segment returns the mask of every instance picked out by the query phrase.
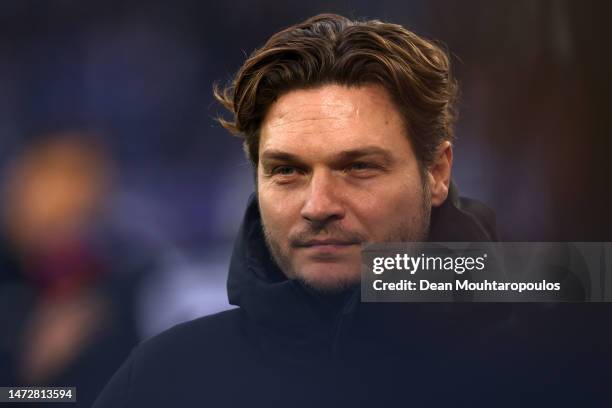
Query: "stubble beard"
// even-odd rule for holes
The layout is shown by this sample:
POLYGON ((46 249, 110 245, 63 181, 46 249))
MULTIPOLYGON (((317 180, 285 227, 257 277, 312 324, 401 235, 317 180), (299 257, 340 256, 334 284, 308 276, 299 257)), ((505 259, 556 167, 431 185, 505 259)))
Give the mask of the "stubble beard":
MULTIPOLYGON (((355 286, 360 282, 361 272, 357 271, 347 276, 340 277, 331 284, 322 285, 314 282, 294 267, 289 254, 289 243, 284 247, 280 244, 278 239, 271 233, 262 220, 262 225, 266 244, 275 262, 286 276, 291 279, 297 279, 303 284, 313 289, 323 292, 340 292, 355 286)), ((430 225, 431 209, 431 198, 426 184, 422 185, 421 203, 419 213, 404 222, 399 224, 381 240, 375 241, 380 243, 389 242, 423 242, 427 240, 430 225)), ((348 236, 356 238, 362 235, 340 230, 335 226, 316 228, 311 227, 301 233, 302 236, 313 236, 324 230, 328 232, 338 232, 333 236, 348 236)), ((363 236, 362 243, 372 243, 363 236)))

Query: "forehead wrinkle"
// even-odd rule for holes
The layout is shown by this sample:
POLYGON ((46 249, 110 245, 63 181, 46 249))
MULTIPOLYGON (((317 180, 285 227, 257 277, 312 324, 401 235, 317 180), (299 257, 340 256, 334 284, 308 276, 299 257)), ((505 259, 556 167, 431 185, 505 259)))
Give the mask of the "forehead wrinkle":
MULTIPOLYGON (((358 103, 345 101, 341 102, 332 101, 328 102, 324 99, 335 99, 337 98, 322 97, 323 101, 319 102, 314 102, 310 101, 306 104, 300 104, 299 109, 292 108, 290 109, 283 106, 288 100, 282 98, 274 104, 268 116, 269 120, 275 122, 282 121, 299 122, 303 120, 314 119, 335 119, 358 116, 359 110, 358 103), (303 115, 308 115, 308 118, 299 118, 303 115), (296 115, 298 117, 293 119, 296 115)), ((298 98, 297 102, 290 99, 290 102, 297 103, 304 98, 298 98)))
POLYGON ((268 127, 274 128, 283 127, 289 125, 300 123, 310 122, 325 121, 335 120, 338 118, 330 117, 309 117, 305 118, 282 120, 276 120, 272 119, 268 127))
POLYGON ((315 91, 298 91, 298 94, 292 92, 282 96, 273 104, 270 114, 278 119, 283 119, 287 116, 295 113, 299 114, 308 110, 312 110, 315 115, 325 115, 330 113, 334 116, 350 116, 360 101, 350 101, 343 97, 338 97, 337 95, 326 92, 320 93, 320 90, 315 91), (288 102, 291 105, 296 104, 301 107, 299 110, 286 108, 285 106, 288 102), (311 98, 312 92, 319 92, 315 100, 311 98))

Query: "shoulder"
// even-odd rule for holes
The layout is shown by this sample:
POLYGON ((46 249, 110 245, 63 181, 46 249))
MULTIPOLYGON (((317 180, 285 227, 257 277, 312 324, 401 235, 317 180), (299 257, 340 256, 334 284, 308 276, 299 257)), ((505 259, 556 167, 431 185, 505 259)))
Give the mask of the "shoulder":
POLYGON ((216 345, 226 345, 237 337, 243 329, 243 322, 244 318, 242 309, 235 308, 179 324, 149 339, 144 341, 135 349, 134 354, 138 357, 146 356, 149 353, 156 353, 160 351, 168 352, 174 350, 177 352, 192 352, 216 345))
POLYGON ((194 396, 192 391, 179 393, 178 390, 200 390, 203 384, 215 382, 215 377, 224 376, 229 361, 242 350, 246 349, 246 340, 243 334, 244 326, 244 312, 240 309, 232 309, 177 325, 143 342, 135 348, 107 385, 97 400, 95 407, 113 407, 130 406, 133 402, 140 406, 168 406, 176 403, 177 395, 185 399, 184 406, 190 406, 191 400, 194 396))

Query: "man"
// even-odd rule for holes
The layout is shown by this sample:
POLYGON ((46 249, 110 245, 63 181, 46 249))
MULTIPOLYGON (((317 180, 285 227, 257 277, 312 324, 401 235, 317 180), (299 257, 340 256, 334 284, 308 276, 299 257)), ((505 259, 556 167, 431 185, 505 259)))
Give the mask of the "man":
POLYGON ((337 15, 320 15, 277 33, 248 58, 229 87, 214 90, 218 99, 232 114, 231 120, 220 120, 227 129, 242 136, 256 175, 256 192, 250 199, 232 257, 228 282, 229 301, 238 308, 178 326, 138 346, 98 399, 96 407, 139 406, 352 406, 423 405, 494 401, 496 406, 517 404, 516 393, 497 399, 507 391, 508 381, 516 381, 514 368, 529 358, 517 352, 502 360, 497 353, 514 351, 500 342, 513 328, 504 305, 363 304, 359 302, 360 250, 363 243, 397 241, 496 241, 492 211, 476 201, 460 198, 451 180, 453 106, 456 90, 447 55, 439 47, 400 26, 377 21, 352 21, 337 15))

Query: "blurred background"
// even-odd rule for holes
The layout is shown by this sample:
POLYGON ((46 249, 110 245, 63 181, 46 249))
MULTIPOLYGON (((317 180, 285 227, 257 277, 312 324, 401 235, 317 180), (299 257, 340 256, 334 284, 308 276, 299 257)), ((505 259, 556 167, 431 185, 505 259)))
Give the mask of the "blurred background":
POLYGON ((210 95, 213 81, 228 81, 247 55, 277 30, 321 12, 335 12, 351 17, 376 18, 395 22, 448 46, 462 90, 453 175, 462 194, 480 199, 496 210, 501 237, 508 241, 612 241, 610 162, 612 123, 609 118, 612 92, 609 16, 612 6, 604 1, 538 0, 488 1, 410 0, 277 2, 268 0, 219 2, 183 1, 47 1, 5 0, 0 3, 0 311, 0 385, 77 385, 79 406, 87 406, 137 342, 182 321, 228 308, 224 284, 232 241, 252 186, 251 170, 242 153, 240 140, 229 136, 213 119, 221 110, 210 95))

